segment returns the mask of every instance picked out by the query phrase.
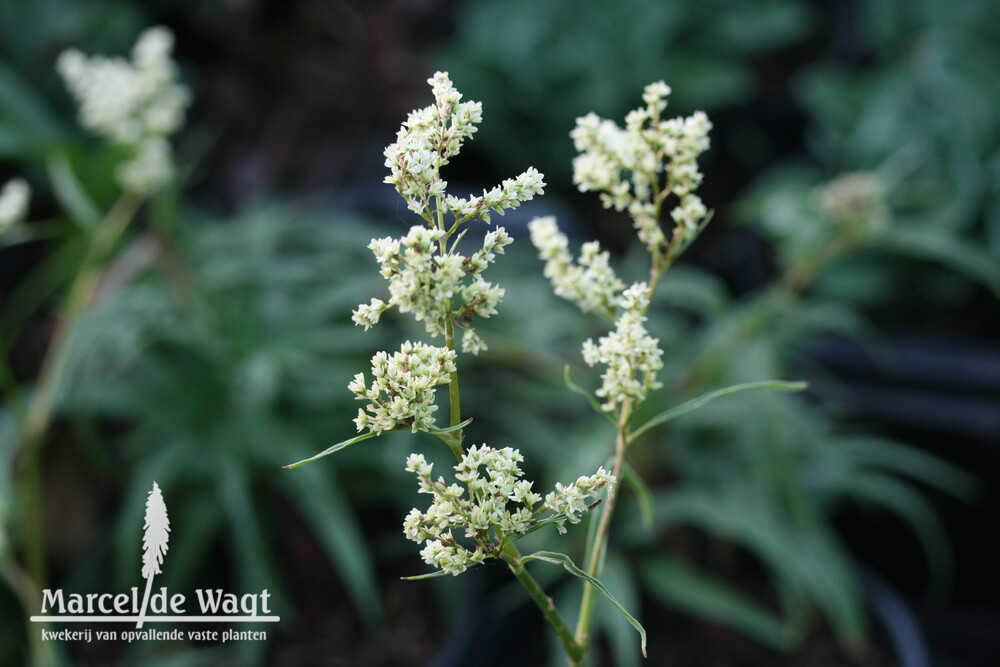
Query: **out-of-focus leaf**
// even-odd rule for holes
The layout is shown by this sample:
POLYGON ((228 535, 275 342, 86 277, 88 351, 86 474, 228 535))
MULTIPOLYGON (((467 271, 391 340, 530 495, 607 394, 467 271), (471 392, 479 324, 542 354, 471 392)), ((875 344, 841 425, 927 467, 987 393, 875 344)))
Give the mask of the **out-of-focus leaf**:
POLYGON ((764 389, 778 391, 801 391, 807 388, 806 383, 800 382, 774 381, 762 381, 731 386, 726 388, 710 392, 663 412, 652 418, 629 434, 630 442, 643 433, 653 427, 697 409, 718 398, 745 391, 760 390, 764 389))
POLYGON ((614 419, 606 412, 602 409, 600 403, 593 394, 578 386, 572 379, 569 365, 564 366, 564 381, 567 388, 576 393, 585 397, 593 410, 600 415, 614 424, 614 419))
POLYGON ((383 617, 373 564, 375 560, 367 547, 362 531, 330 472, 310 467, 297 472, 294 479, 286 475, 282 475, 287 498, 294 503, 317 535, 351 595, 355 606, 361 611, 370 627, 378 626, 383 617))
POLYGON ((677 559, 662 556, 649 559, 642 564, 642 577, 651 593, 669 605, 734 628, 771 647, 781 650, 789 650, 798 639, 792 625, 762 605, 734 589, 728 584, 677 559))
POLYGON ((961 241, 952 234, 932 229, 894 226, 874 238, 870 242, 877 247, 902 253, 924 260, 939 263, 989 288, 995 296, 1000 299, 1000 263, 988 253, 961 241))
POLYGON ((643 525, 647 530, 651 528, 653 523, 653 500, 652 495, 647 485, 637 472, 628 462, 624 462, 622 468, 622 475, 624 483, 632 488, 636 495, 639 505, 643 525))
POLYGON ((913 488, 901 482, 898 478, 880 473, 868 472, 853 476, 853 492, 860 500, 886 508, 907 522, 920 542, 926 556, 929 570, 933 576, 948 576, 953 561, 946 531, 932 505, 913 488))
POLYGON ((57 155, 47 161, 48 172, 54 193, 60 205, 77 223, 86 228, 92 229, 99 223, 100 215, 96 206, 74 173, 72 165, 65 155, 57 155))

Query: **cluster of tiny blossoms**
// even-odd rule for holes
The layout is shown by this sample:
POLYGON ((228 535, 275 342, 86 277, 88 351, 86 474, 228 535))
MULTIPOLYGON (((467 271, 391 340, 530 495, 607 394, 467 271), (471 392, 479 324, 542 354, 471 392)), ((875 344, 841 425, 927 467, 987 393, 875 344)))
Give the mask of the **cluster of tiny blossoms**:
POLYGON ((659 215, 662 203, 672 193, 680 200, 670 214, 676 224, 673 243, 681 244, 696 234, 708 211, 694 192, 703 179, 696 158, 709 147, 708 133, 712 125, 703 111, 686 118, 661 119, 671 89, 661 81, 646 86, 643 95, 644 107, 633 110, 627 115, 625 129, 592 113, 578 119, 571 136, 579 155, 573 160, 574 180, 581 191, 597 191, 605 207, 629 212, 640 239, 654 255, 666 253, 668 242, 660 226, 659 215))
POLYGON ((885 199, 885 193, 882 183, 876 174, 868 172, 849 172, 841 175, 816 189, 815 194, 816 203, 821 212, 841 226, 863 229, 877 229, 883 227, 888 223, 890 215, 885 199))
POLYGON ((532 220, 529 224, 531 240, 538 250, 540 256, 545 262, 544 274, 551 282, 557 295, 574 303, 584 312, 595 311, 613 319, 619 294, 624 287, 609 263, 609 252, 600 250, 600 245, 596 240, 582 245, 579 260, 575 263, 568 249, 568 239, 558 228, 555 217, 548 216, 532 220))
POLYGON ((446 194, 447 182, 441 178, 440 171, 475 132, 482 119, 480 102, 464 101, 446 73, 438 72, 429 80, 435 100, 434 104, 411 112, 392 143, 385 149, 386 165, 391 171, 385 180, 396 188, 411 210, 423 218, 427 226, 413 226, 402 239, 386 238, 374 239, 369 246, 378 261, 382 275, 389 281, 389 302, 377 298, 359 306, 353 313, 354 323, 368 328, 377 323, 384 311, 393 306, 423 322, 428 334, 444 337, 451 323, 463 329, 462 350, 476 355, 487 347, 471 325, 474 317, 489 318, 505 294, 503 289, 483 279, 482 272, 512 240, 502 227, 486 233, 482 248, 470 256, 457 254, 455 234, 464 223, 476 218, 489 222, 491 212, 502 214, 541 193, 544 187, 543 176, 533 168, 478 196, 465 199, 446 194))
POLYGON ((0 236, 25 219, 27 213, 31 192, 26 182, 20 178, 14 178, 6 183, 0 193, 0 236))
POLYGON ((604 400, 603 409, 612 413, 628 399, 640 404, 650 391, 661 386, 655 377, 663 366, 662 351, 658 346, 658 339, 652 338, 644 326, 645 314, 649 304, 649 286, 644 283, 635 283, 622 293, 620 303, 623 313, 617 320, 615 330, 598 340, 597 345, 590 338, 583 344, 583 358, 590 367, 599 363, 608 366, 602 376, 602 385, 595 393, 604 400))
POLYGON ((148 194, 161 188, 173 178, 173 164, 168 137, 180 127, 190 98, 188 90, 177 82, 177 69, 170 57, 174 39, 170 31, 161 27, 147 29, 140 37, 133 48, 131 61, 118 57, 112 58, 101 56, 87 57, 76 50, 65 51, 59 58, 58 69, 70 91, 79 103, 79 119, 83 126, 126 150, 130 156, 119 167, 116 175, 123 187, 136 193, 148 194))
POLYGON ((449 319, 464 327, 463 350, 475 354, 486 347, 471 325, 474 316, 487 318, 494 314, 505 293, 504 289, 484 280, 481 274, 512 241, 502 227, 486 232, 482 249, 467 257, 454 252, 442 254, 436 252, 445 231, 415 225, 403 239, 384 238, 373 240, 369 246, 380 266, 380 272, 389 282, 390 299, 388 303, 380 299, 373 299, 353 312, 354 323, 368 328, 378 322, 383 312, 394 305, 401 311, 413 313, 416 319, 423 322, 428 333, 443 337, 449 319))
MULTIPOLYGON (((433 105, 412 111, 398 132, 396 140, 385 149, 386 165, 391 171, 384 181, 393 184, 411 210, 433 223, 432 200, 444 198, 448 211, 458 220, 478 218, 489 221, 491 211, 501 214, 542 193, 544 185, 543 177, 535 168, 530 168, 514 179, 509 179, 480 196, 464 199, 446 194, 447 182, 441 178, 440 171, 460 150, 463 143, 477 131, 476 125, 482 121, 482 103, 472 101, 462 102, 462 95, 454 88, 447 73, 437 72, 429 81, 436 101, 433 105)), ((437 212, 446 213, 438 207, 437 212)))
POLYGON ((370 386, 366 384, 364 373, 358 373, 348 387, 358 399, 370 401, 364 410, 360 408, 355 422, 358 432, 367 429, 376 434, 400 428, 410 428, 413 432, 430 430, 435 424, 433 413, 438 409, 434 403, 436 386, 450 382, 450 373, 455 371, 455 352, 450 350, 407 341, 402 346, 400 351, 390 356, 385 352, 378 352, 371 360, 373 381, 370 386))
POLYGON ((570 485, 557 484, 555 490, 543 497, 532 490, 532 483, 522 479, 523 472, 518 465, 524 460, 519 451, 511 448, 497 449, 485 445, 471 447, 454 467, 456 479, 466 485, 449 484, 441 477, 435 480, 431 477, 433 466, 420 454, 410 454, 405 468, 418 476, 420 492, 432 495, 433 501, 425 513, 413 508, 404 521, 404 533, 412 541, 425 544, 421 554, 426 563, 456 576, 470 567, 496 555, 506 540, 515 539, 541 524, 554 523, 561 532, 566 522, 578 523, 583 515, 599 498, 601 490, 614 486, 615 478, 601 467, 593 476, 582 476, 570 485))

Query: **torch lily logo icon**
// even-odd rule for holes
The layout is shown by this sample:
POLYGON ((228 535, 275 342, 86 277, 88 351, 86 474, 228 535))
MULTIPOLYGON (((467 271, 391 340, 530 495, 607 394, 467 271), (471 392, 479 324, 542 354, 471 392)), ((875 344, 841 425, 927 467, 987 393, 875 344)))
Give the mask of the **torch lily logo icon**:
POLYGON ((147 497, 144 526, 143 545, 143 557, 142 576, 146 581, 145 591, 136 628, 142 628, 150 596, 154 576, 161 573, 160 566, 163 562, 163 558, 168 548, 170 526, 166 507, 160 489, 154 480, 152 489, 147 497))
MULTIPOLYGON (((125 637, 131 640, 154 632, 143 628, 144 624, 163 623, 278 623, 281 617, 272 614, 269 608, 271 593, 267 590, 239 595, 221 589, 195 589, 193 598, 197 601, 198 612, 190 614, 185 611, 192 597, 184 593, 170 591, 167 586, 153 587, 154 578, 159 575, 168 549, 171 528, 166 506, 160 487, 154 480, 146 501, 143 529, 141 574, 145 584, 140 604, 139 587, 132 587, 128 593, 67 593, 60 589, 45 589, 42 594, 40 615, 30 617, 31 622, 48 623, 135 623, 136 630, 125 637)), ((223 637, 223 641, 247 638, 229 629, 223 637)))

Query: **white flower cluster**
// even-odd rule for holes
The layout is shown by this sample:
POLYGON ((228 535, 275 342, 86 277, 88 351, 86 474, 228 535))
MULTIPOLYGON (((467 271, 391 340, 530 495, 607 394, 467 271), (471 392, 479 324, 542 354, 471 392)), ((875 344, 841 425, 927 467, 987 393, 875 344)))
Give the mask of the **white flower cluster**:
POLYGON ((673 237, 683 239, 695 234, 707 211, 694 191, 703 180, 697 164, 697 157, 709 147, 708 133, 712 126, 703 111, 686 118, 661 119, 671 89, 661 81, 647 85, 643 93, 644 107, 633 110, 627 115, 625 129, 592 113, 578 119, 571 136, 580 155, 574 159, 574 181, 581 191, 598 191, 605 207, 628 211, 643 243, 655 254, 664 253, 667 242, 658 218, 661 202, 672 193, 681 200, 671 215, 677 225, 673 237))
POLYGON ((7 231, 24 220, 27 214, 31 194, 30 189, 26 182, 20 178, 14 178, 6 183, 0 193, 0 236, 7 231))
POLYGON ((402 427, 408 427, 414 432, 433 428, 435 424, 433 413, 438 409, 434 403, 436 386, 450 383, 450 373, 455 372, 455 353, 450 350, 407 341, 402 346, 400 351, 390 356, 385 352, 379 352, 371 359, 373 380, 369 387, 363 373, 356 374, 349 387, 358 400, 370 401, 365 409, 359 409, 355 423, 359 432, 366 429, 376 434, 402 427))
POLYGON ((131 156, 118 168, 117 177, 125 189, 147 195, 161 188, 173 178, 173 165, 168 137, 181 126, 184 112, 190 101, 189 91, 177 81, 177 69, 171 58, 173 35, 167 28, 158 27, 147 30, 140 36, 133 49, 131 61, 118 57, 86 56, 76 50, 65 51, 60 57, 57 66, 70 91, 79 103, 79 119, 83 126, 128 151, 131 156))
POLYGON ((574 262, 568 248, 568 238, 559 230, 555 217, 548 216, 534 219, 529 223, 531 241, 539 251, 539 255, 545 262, 544 274, 552 284, 556 295, 573 302, 584 312, 596 311, 614 320, 619 293, 625 287, 609 264, 609 252, 600 250, 598 241, 589 242, 582 245, 578 263, 574 262))
POLYGON ((391 306, 397 306, 400 311, 413 313, 416 319, 423 322, 428 333, 437 336, 444 335, 449 319, 466 329, 462 339, 463 351, 475 354, 487 347, 471 327, 474 316, 487 318, 497 313, 496 309, 506 290, 483 279, 481 274, 512 240, 502 227, 486 232, 482 249, 467 257, 454 252, 440 254, 436 253, 445 231, 415 225, 403 239, 384 238, 373 240, 369 246, 380 266, 381 275, 389 281, 390 299, 387 303, 377 298, 353 311, 354 323, 368 328, 378 322, 382 313, 391 306))
POLYGON ((583 358, 590 367, 599 363, 608 366, 602 376, 602 386, 596 392, 597 396, 606 400, 601 407, 611 413, 626 400, 643 401, 649 391, 660 387, 655 375, 663 368, 662 355, 658 339, 652 338, 644 326, 645 314, 649 304, 649 286, 644 283, 635 283, 623 292, 620 302, 623 312, 616 322, 616 329, 595 343, 589 338, 583 345, 583 358))
POLYGON ((543 192, 544 184, 542 174, 532 168, 477 197, 463 199, 445 194, 448 183, 441 178, 440 171, 459 152, 464 141, 473 135, 482 119, 481 102, 461 102, 462 96, 454 87, 447 73, 437 72, 429 81, 436 101, 433 105, 411 112, 397 134, 396 141, 385 148, 386 166, 390 171, 384 182, 394 185, 411 210, 432 223, 431 199, 443 199, 456 221, 478 218, 489 221, 491 211, 502 215, 506 209, 514 208, 543 192))
POLYGON ((614 478, 601 467, 594 476, 580 478, 571 485, 557 484, 556 490, 544 498, 532 490, 532 483, 522 479, 523 472, 518 465, 524 461, 519 451, 511 448, 497 449, 485 445, 471 447, 454 468, 456 479, 466 485, 447 484, 443 478, 431 479, 433 466, 420 454, 410 454, 405 468, 418 476, 420 492, 432 495, 433 501, 426 512, 413 508, 404 520, 404 534, 412 541, 426 544, 420 554, 426 563, 454 575, 462 573, 469 567, 495 556, 500 545, 509 537, 522 535, 542 523, 554 523, 561 531, 566 520, 575 524, 599 497, 601 489, 614 485, 614 478), (457 530, 468 547, 458 541, 457 530))
POLYGON ((881 181, 876 174, 868 172, 849 172, 841 175, 816 189, 814 194, 819 210, 839 225, 872 229, 884 227, 889 222, 890 214, 885 201, 885 192, 881 181))

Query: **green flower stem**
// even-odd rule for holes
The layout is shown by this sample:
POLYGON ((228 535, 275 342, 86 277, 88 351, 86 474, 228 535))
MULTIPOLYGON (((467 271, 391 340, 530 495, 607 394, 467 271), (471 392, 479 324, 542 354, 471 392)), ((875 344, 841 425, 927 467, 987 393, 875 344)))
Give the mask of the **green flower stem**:
MULTIPOLYGON (((602 570, 610 532, 611 523, 621 482, 621 477, 626 449, 628 445, 627 426, 632 411, 627 400, 622 406, 618 419, 613 473, 616 482, 608 491, 607 501, 603 505, 598 526, 585 563, 587 574, 594 578, 598 577, 602 570)), ((583 665, 589 642, 589 633, 593 618, 593 612, 596 601, 596 589, 588 582, 583 582, 584 586, 579 617, 576 628, 575 637, 583 652, 583 656, 578 663, 573 663, 574 667, 583 665)), ((648 289, 650 305, 660 280, 674 259, 669 252, 665 255, 658 255, 651 252, 650 279, 648 289)), ((661 194, 658 183, 654 181, 655 218, 660 218, 664 198, 661 194)), ((646 314, 650 306, 647 305, 642 314, 646 314)))
MULTIPOLYGON (((461 415, 461 407, 457 365, 456 370, 450 374, 449 390, 450 418, 449 426, 456 426, 462 422, 461 415)), ((451 351, 456 351, 454 332, 454 326, 450 315, 446 321, 445 336, 446 347, 451 351)), ((442 199, 439 195, 436 199, 436 214, 437 226, 441 231, 445 231, 444 211, 442 199)), ((439 244, 441 257, 447 254, 447 239, 455 229, 455 226, 441 238, 439 244)), ((458 441, 454 447, 450 444, 458 459, 461 459, 463 450, 461 445, 462 433, 458 432, 457 437, 458 441)), ((447 310, 451 311, 451 303, 447 310)))
POLYGON ((585 647, 580 645, 574 637, 573 633, 556 608, 553 599, 549 597, 535 579, 528 572, 514 543, 509 543, 499 555, 507 564, 511 572, 522 585, 536 604, 547 621, 552 627, 564 650, 571 665, 582 665, 586 652, 585 647))
MULTIPOLYGON (((586 561, 586 571, 589 576, 597 579, 602 569, 610 532, 610 527, 619 489, 621 488, 621 477, 627 443, 626 430, 630 413, 628 400, 623 403, 619 416, 614 465, 612 473, 616 481, 609 490, 606 502, 604 503, 598 527, 586 561)), ((574 667, 583 665, 589 641, 589 632, 593 617, 594 605, 596 601, 596 592, 594 586, 588 582, 583 582, 584 587, 579 617, 574 638, 584 653, 578 661, 571 663, 574 667)))
MULTIPOLYGON (((53 419, 55 405, 69 365, 72 334, 80 318, 91 303, 112 250, 135 215, 142 201, 139 197, 126 192, 117 201, 94 231, 80 267, 73 280, 62 308, 35 387, 22 422, 21 448, 23 469, 19 486, 19 496, 23 519, 22 530, 26 569, 36 590, 45 589, 47 582, 44 549, 43 519, 40 494, 41 480, 41 445, 53 419)), ((48 664, 43 657, 36 654, 32 657, 36 664, 48 664)), ((32 632, 39 629, 34 625, 32 632)))

